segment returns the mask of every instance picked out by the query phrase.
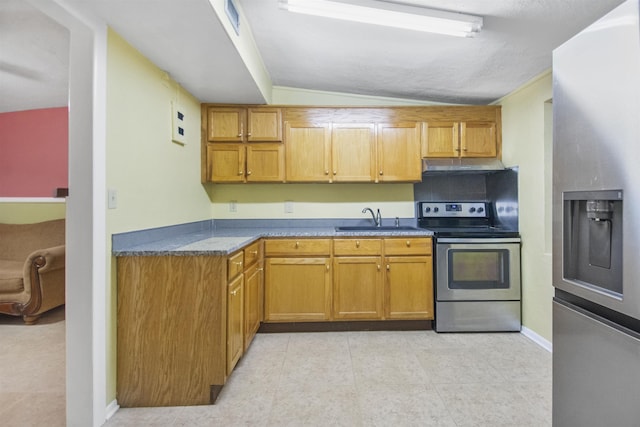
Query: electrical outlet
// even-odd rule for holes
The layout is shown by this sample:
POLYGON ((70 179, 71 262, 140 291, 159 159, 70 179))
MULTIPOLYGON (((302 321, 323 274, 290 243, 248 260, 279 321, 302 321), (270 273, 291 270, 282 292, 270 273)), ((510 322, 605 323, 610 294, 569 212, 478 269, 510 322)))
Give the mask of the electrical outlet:
POLYGON ((108 209, 116 209, 117 207, 117 190, 115 189, 108 189, 108 195, 107 193, 108 199, 107 204, 108 209))
POLYGON ((284 203, 284 212, 287 213, 293 213, 294 210, 293 201, 289 200, 286 200, 284 203))
POLYGON ((229 212, 237 212, 237 201, 235 200, 231 200, 229 203, 229 212))

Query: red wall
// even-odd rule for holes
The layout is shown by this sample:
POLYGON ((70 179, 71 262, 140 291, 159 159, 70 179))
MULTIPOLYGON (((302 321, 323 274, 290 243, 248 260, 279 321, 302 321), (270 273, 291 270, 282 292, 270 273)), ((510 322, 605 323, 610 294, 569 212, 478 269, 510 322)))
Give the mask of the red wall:
POLYGON ((57 187, 68 188, 68 107, 54 108, 4 113, 0 113, 0 197, 53 197, 57 187))

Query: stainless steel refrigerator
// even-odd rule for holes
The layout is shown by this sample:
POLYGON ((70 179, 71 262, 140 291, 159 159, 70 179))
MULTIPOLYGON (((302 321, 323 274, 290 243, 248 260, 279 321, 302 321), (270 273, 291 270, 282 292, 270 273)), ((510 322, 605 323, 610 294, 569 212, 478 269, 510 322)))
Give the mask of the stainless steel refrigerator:
POLYGON ((553 108, 554 112, 553 193, 553 283, 555 287, 553 306, 553 425, 559 427, 640 426, 640 45, 639 0, 632 0, 624 3, 555 50, 553 54, 553 108))

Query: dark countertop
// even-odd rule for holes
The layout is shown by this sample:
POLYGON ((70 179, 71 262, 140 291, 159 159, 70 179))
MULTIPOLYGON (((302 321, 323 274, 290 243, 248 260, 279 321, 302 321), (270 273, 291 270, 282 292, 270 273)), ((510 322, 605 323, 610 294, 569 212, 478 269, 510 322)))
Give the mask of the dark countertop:
MULTIPOLYGON (((422 229, 408 230, 397 230, 380 232, 375 230, 357 231, 336 231, 335 225, 331 226, 314 224, 313 221, 308 221, 308 227, 301 224, 283 227, 274 220, 272 226, 248 227, 241 223, 235 224, 228 222, 220 226, 205 227, 195 231, 187 230, 183 232, 167 232, 168 237, 145 242, 129 242, 122 244, 117 244, 114 235, 113 256, 195 256, 202 255, 225 256, 236 251, 261 238, 304 238, 367 237, 394 237, 403 236, 428 237, 434 235, 431 231, 422 229)), ((145 230, 136 233, 145 233, 145 230)))

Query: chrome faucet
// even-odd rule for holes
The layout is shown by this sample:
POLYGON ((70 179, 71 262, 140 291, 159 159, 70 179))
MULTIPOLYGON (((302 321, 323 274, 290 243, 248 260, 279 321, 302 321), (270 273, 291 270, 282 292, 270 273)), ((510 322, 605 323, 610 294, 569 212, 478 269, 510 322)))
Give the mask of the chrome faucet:
POLYGON ((377 209, 377 213, 375 213, 372 209, 367 207, 362 210, 362 213, 370 212, 376 227, 380 227, 381 225, 381 220, 382 222, 381 216, 380 209, 377 209))

